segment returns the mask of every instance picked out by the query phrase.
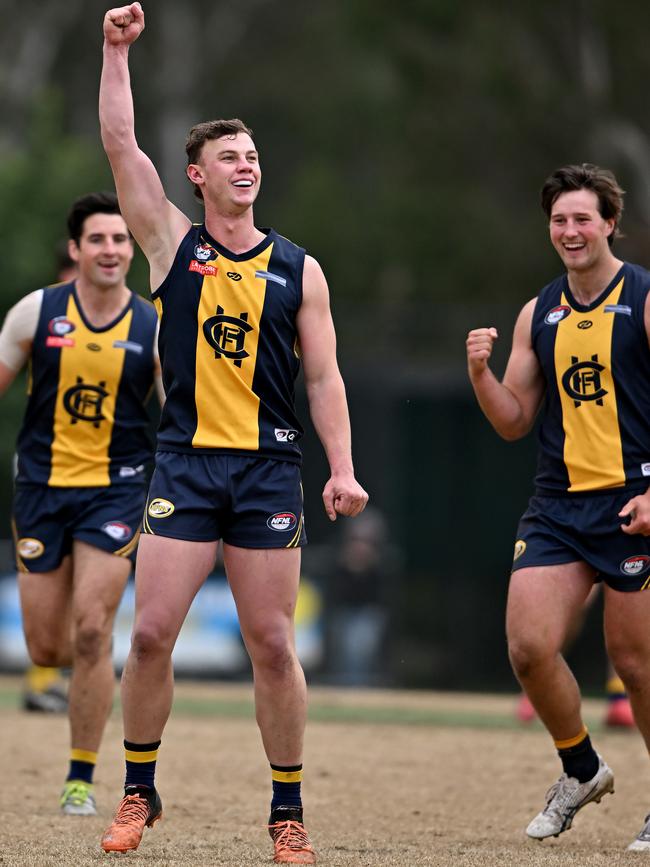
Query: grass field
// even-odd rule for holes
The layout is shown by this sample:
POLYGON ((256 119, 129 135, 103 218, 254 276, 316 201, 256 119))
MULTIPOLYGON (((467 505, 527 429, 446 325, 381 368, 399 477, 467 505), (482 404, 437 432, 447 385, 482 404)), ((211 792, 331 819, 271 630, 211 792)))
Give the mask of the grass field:
MULTIPOLYGON (((599 725, 602 702, 586 702, 586 717, 596 744, 616 773, 616 794, 580 812, 571 831, 541 844, 525 838, 524 827, 543 804, 545 791, 559 773, 559 764, 548 736, 538 724, 523 728, 513 721, 514 696, 313 689, 311 695, 303 787, 306 821, 323 865, 433 865, 437 867, 536 867, 650 864, 650 854, 624 852, 650 809, 650 767, 640 736, 634 732, 607 732, 599 725)), ((109 721, 96 775, 99 817, 76 818, 59 815, 57 799, 68 761, 66 718, 24 713, 18 709, 19 680, 0 678, 0 722, 3 746, 4 785, 0 794, 0 867, 81 867, 126 857, 129 864, 156 865, 258 865, 271 863, 271 849, 265 826, 270 795, 269 773, 254 720, 250 686, 178 683, 174 710, 161 746, 157 782, 164 804, 164 819, 146 833, 139 850, 126 856, 107 856, 97 844, 120 796, 123 778, 122 735, 118 710, 109 721)))

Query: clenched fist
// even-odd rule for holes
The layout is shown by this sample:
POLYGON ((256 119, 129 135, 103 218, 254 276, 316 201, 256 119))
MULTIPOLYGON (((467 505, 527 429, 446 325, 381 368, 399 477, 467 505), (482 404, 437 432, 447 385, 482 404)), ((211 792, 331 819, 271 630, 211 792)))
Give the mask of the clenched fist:
POLYGON ((104 37, 107 43, 116 46, 122 45, 129 46, 139 37, 144 28, 144 13, 140 3, 136 2, 129 5, 115 8, 108 11, 105 16, 103 26, 104 37))
POLYGON ((466 342, 467 358, 470 375, 475 374, 480 374, 486 369, 488 361, 492 353, 492 349, 495 342, 498 338, 497 330, 493 327, 476 329, 469 332, 466 342))

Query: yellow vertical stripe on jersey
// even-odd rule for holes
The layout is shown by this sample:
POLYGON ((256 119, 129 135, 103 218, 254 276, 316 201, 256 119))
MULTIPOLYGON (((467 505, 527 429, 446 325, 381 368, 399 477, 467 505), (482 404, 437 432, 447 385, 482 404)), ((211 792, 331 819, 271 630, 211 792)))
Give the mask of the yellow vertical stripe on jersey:
POLYGON ((127 340, 133 314, 132 309, 112 328, 103 332, 90 331, 84 323, 71 294, 68 302, 66 317, 75 323, 75 330, 67 335, 75 344, 61 348, 58 390, 54 418, 51 469, 48 485, 70 487, 106 486, 110 484, 109 467, 109 452, 115 416, 116 399, 125 359, 125 350, 112 347, 116 340, 127 340), (68 410, 72 406, 83 418, 77 418, 68 410), (91 419, 99 416, 103 417, 95 424, 91 419), (94 389, 85 390, 84 385, 94 389))
POLYGON ((159 320, 163 319, 162 318, 163 312, 163 307, 162 300, 158 297, 152 300, 159 320))
POLYGON ((273 247, 272 243, 258 256, 248 261, 232 262, 221 255, 216 261, 217 275, 204 277, 198 315, 195 398, 197 415, 197 426, 192 442, 193 447, 234 448, 254 451, 259 449, 259 397, 251 390, 255 370, 261 318, 266 292, 266 280, 255 277, 255 271, 266 271, 273 247), (217 308, 221 308, 225 316, 240 318, 243 313, 247 315, 247 323, 253 328, 245 335, 244 346, 247 356, 241 360, 241 367, 225 355, 215 358, 215 350, 206 340, 203 330, 203 322, 217 315, 217 308), (227 272, 241 275, 241 279, 232 279, 227 272))
MULTIPOLYGON (((598 308, 584 313, 574 310, 558 323, 555 345, 555 366, 558 389, 561 401, 563 426, 565 435, 564 458, 569 478, 569 491, 576 492, 622 486, 626 482, 614 382, 612 374, 612 337, 616 313, 604 313, 605 306, 617 303, 624 285, 622 279, 598 308), (579 328, 579 322, 592 322, 591 326, 579 328), (587 366, 580 368, 575 366, 587 361, 587 366), (603 396, 594 400, 592 395, 597 393, 603 396), (570 387, 573 394, 568 393, 565 384, 570 387), (587 399, 581 400, 583 394, 587 399)), ((567 300, 563 293, 561 304, 568 305, 567 300)))

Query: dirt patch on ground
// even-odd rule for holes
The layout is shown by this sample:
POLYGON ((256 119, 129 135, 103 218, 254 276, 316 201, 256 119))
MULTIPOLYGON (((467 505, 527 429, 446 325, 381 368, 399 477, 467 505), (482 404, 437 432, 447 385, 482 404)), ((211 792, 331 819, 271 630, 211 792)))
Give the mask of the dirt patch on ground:
MULTIPOLYGON (((527 840, 523 832, 528 821, 543 805, 544 793, 560 771, 549 737, 539 727, 520 729, 510 723, 514 697, 314 690, 306 746, 304 795, 306 821, 324 865, 422 865, 470 867, 574 865, 612 867, 650 861, 647 856, 624 852, 650 808, 647 755, 638 733, 599 731, 594 741, 616 773, 616 794, 580 812, 573 829, 558 839, 542 844, 527 840), (373 722, 373 711, 378 719, 395 719, 401 713, 413 723, 373 722)), ((258 865, 270 863, 271 850, 265 827, 270 796, 269 773, 250 706, 250 687, 181 684, 177 688, 177 705, 164 735, 157 782, 164 804, 164 819, 146 833, 139 851, 128 856, 132 865, 258 865)), ((97 771, 96 792, 100 817, 74 818, 59 815, 57 798, 65 772, 68 734, 65 718, 27 714, 15 708, 16 681, 0 679, 0 724, 3 735, 3 785, 0 794, 0 864, 4 867, 53 867, 106 863, 107 857, 97 844, 120 796, 123 777, 122 733, 118 712, 109 721, 97 771)), ((603 705, 589 702, 587 715, 596 723, 603 705)))

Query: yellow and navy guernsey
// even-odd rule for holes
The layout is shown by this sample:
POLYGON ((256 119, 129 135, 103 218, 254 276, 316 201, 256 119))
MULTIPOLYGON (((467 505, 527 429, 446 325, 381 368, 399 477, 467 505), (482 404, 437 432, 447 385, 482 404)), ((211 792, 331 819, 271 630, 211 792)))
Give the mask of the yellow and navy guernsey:
POLYGON ((253 249, 239 256, 227 250, 208 234, 204 225, 193 225, 182 241, 169 274, 152 297, 160 318, 159 348, 166 398, 158 434, 158 450, 171 452, 245 454, 299 463, 302 456, 297 442, 303 433, 294 412, 294 383, 300 366, 297 342, 296 317, 302 301, 302 279, 305 251, 272 230, 262 230, 266 237, 253 249))
POLYGON ((645 487, 650 481, 650 354, 644 321, 644 309, 650 285, 650 273, 641 267, 625 263, 599 298, 587 306, 578 304, 571 294, 566 275, 544 287, 538 298, 532 321, 532 345, 544 372, 547 387, 543 416, 539 431, 539 453, 536 489, 538 494, 555 496, 564 494, 612 490, 628 486, 645 487))
POLYGON ((150 302, 132 293, 130 302, 114 321, 99 329, 86 321, 72 282, 45 287, 30 359, 28 402, 17 444, 18 461, 17 484, 44 484, 57 487, 98 487, 127 482, 142 476, 143 465, 150 459, 151 451, 147 429, 149 422, 144 405, 152 389, 154 378, 153 351, 157 321, 155 310, 150 302))

